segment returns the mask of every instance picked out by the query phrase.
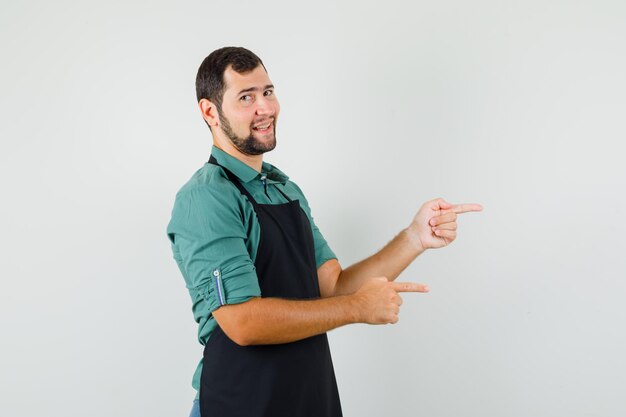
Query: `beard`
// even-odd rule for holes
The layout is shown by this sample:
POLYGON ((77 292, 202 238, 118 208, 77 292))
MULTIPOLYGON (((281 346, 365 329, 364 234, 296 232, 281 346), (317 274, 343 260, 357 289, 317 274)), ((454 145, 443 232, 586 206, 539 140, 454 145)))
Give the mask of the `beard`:
POLYGON ((237 149, 242 153, 248 155, 259 155, 272 150, 276 147, 276 139, 275 135, 276 129, 276 120, 272 118, 272 136, 270 141, 266 142, 262 142, 255 137, 253 131, 252 126, 250 126, 250 134, 246 137, 240 137, 234 132, 227 118, 220 112, 219 114, 219 118, 222 125, 222 129, 235 147, 237 149))

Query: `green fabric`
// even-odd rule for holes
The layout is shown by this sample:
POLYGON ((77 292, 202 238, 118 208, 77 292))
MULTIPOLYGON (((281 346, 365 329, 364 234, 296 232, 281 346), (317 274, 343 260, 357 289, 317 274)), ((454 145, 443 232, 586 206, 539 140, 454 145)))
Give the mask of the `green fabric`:
MULTIPOLYGON (((194 318, 199 325, 198 338, 203 346, 217 325, 211 313, 220 306, 220 292, 223 304, 237 304, 261 295, 254 264, 260 236, 260 226, 252 205, 230 181, 221 167, 206 162, 177 193, 171 219, 166 230, 171 243, 174 258, 183 276, 191 297, 194 318), (213 276, 214 272, 220 275, 222 285, 218 291, 213 276)), ((311 224, 314 241, 316 263, 318 268, 325 262, 336 257, 313 221, 308 203, 299 187, 277 168, 264 162, 260 173, 214 146, 211 152, 219 164, 227 168, 238 177, 243 185, 259 204, 281 204, 287 202, 276 188, 280 188, 290 199, 299 201, 311 224)), ((199 390, 202 360, 200 360, 192 381, 193 388, 199 390)))

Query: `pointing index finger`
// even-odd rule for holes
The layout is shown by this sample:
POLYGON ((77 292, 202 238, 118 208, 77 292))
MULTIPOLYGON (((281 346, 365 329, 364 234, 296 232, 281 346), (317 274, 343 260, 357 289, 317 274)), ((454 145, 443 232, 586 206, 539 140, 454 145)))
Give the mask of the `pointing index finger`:
POLYGON ((428 292, 429 290, 428 286, 424 284, 415 283, 409 282, 392 282, 392 288, 397 292, 428 292))
POLYGON ((452 207, 452 211, 458 214, 462 213, 471 212, 475 212, 482 211, 483 207, 479 204, 459 204, 457 205, 453 205, 452 207))

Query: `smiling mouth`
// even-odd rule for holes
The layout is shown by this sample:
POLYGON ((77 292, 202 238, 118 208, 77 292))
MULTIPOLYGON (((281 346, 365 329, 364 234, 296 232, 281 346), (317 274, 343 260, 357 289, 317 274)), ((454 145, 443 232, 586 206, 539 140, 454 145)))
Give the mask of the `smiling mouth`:
POLYGON ((267 133, 272 130, 273 124, 273 122, 268 122, 260 126, 259 124, 258 126, 251 128, 254 130, 261 133, 267 133))

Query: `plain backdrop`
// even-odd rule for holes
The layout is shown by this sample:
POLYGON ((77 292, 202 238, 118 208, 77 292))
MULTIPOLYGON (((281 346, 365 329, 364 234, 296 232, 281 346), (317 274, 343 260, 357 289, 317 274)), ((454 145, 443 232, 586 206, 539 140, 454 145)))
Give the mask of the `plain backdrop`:
POLYGON ((306 193, 316 221, 344 267, 374 253, 408 224, 423 202, 440 196, 456 203, 483 203, 485 211, 460 216, 458 239, 449 247, 424 253, 399 278, 429 284, 430 294, 406 294, 398 325, 344 327, 328 333, 345 416, 481 416, 485 417, 622 416, 626 414, 626 258, 623 253, 626 172, 622 142, 626 141, 626 5, 621 1, 390 1, 317 2, 19 1, 2 0, 0 19, 0 191, 0 325, 0 416, 187 416, 194 394, 189 382, 203 349, 198 343, 189 298, 165 234, 176 192, 208 158, 212 138, 197 109, 194 85, 198 64, 213 50, 226 45, 246 46, 264 59, 282 108, 277 130, 278 148, 264 158, 284 170, 306 193))

